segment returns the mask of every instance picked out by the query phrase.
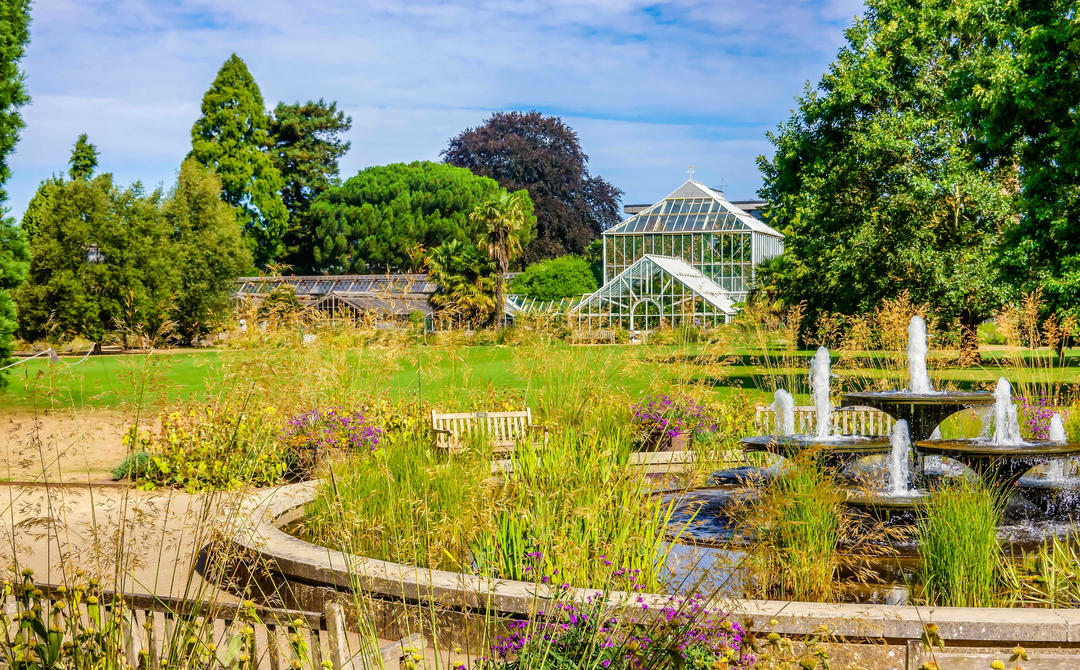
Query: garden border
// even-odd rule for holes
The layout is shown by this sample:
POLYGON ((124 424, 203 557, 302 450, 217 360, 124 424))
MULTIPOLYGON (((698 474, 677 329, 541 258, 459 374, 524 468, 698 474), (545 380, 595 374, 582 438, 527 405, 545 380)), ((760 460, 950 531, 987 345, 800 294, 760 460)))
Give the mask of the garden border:
MULTIPOLYGON (((300 519, 305 504, 314 498, 318 480, 265 490, 254 503, 251 527, 234 532, 231 543, 270 568, 272 582, 279 586, 302 584, 326 589, 328 594, 357 588, 378 599, 411 605, 433 605, 439 608, 505 618, 525 618, 554 600, 558 590, 550 586, 423 568, 364 557, 322 547, 286 533, 281 527, 300 519)), ((844 641, 863 648, 876 647, 886 665, 873 667, 919 667, 908 663, 923 657, 920 641, 926 624, 934 623, 950 650, 970 648, 969 657, 980 649, 979 659, 994 658, 984 654, 1003 651, 1017 644, 1068 656, 1060 667, 1077 667, 1075 653, 1080 652, 1080 609, 930 607, 724 599, 707 607, 728 612, 754 632, 775 632, 800 639, 821 632, 822 625, 844 641), (780 623, 770 628, 769 622, 774 619, 780 623)), ((608 601, 613 608, 631 607, 638 611, 656 612, 672 602, 668 596, 657 594, 633 594, 612 592, 608 601)), ((583 600, 596 591, 574 588, 562 595, 583 600)))

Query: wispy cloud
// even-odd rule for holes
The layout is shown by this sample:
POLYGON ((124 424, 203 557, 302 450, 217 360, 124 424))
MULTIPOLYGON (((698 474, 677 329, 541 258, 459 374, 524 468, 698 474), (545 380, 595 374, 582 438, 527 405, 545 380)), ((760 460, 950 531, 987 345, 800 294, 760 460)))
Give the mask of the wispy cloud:
POLYGON ((63 169, 75 135, 86 131, 101 150, 101 165, 124 181, 171 182, 188 145, 200 98, 223 60, 233 51, 245 59, 261 87, 267 104, 321 97, 336 100, 353 117, 352 150, 342 164, 346 175, 373 163, 436 158, 450 137, 496 110, 534 108, 561 115, 579 131, 593 170, 625 190, 627 201, 647 201, 668 192, 692 163, 701 179, 724 187, 734 197, 751 197, 760 184, 753 157, 770 150, 763 134, 785 118, 807 79, 816 80, 843 41, 843 29, 862 8, 855 0, 781 1, 503 0, 409 1, 393 0, 298 2, 290 0, 38 0, 25 68, 34 102, 25 112, 28 127, 12 161, 11 207, 19 215, 41 179, 63 169))

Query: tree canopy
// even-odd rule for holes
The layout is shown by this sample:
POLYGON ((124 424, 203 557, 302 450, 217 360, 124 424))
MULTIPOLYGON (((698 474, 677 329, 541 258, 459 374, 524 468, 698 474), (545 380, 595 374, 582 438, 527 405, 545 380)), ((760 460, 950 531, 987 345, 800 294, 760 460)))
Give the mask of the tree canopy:
POLYGON ((1007 275, 1026 293, 1039 289, 1051 310, 1080 317, 1080 104, 1080 27, 1075 0, 1049 0, 1039 3, 980 0, 965 8, 971 32, 969 65, 954 76, 952 94, 989 160, 1012 166, 1020 195, 1020 217, 1007 230, 999 255, 1007 275))
POLYGON ((536 111, 495 113, 481 126, 466 130, 451 140, 449 146, 442 154, 447 163, 469 169, 477 174, 492 178, 509 191, 527 189, 537 214, 537 237, 525 248, 523 259, 528 262, 569 253, 584 253, 587 244, 604 230, 619 221, 619 202, 622 192, 601 178, 590 175, 587 167, 588 157, 581 149, 577 134, 558 117, 545 116, 536 111))
MULTIPOLYGON (((495 181, 474 174, 466 169, 430 162, 414 162, 366 168, 339 186, 328 188, 312 205, 311 212, 317 222, 316 235, 317 245, 314 250, 315 266, 319 271, 333 273, 355 273, 393 271, 417 268, 418 250, 431 249, 451 240, 473 245, 478 242, 479 224, 470 220, 469 215, 478 205, 503 191, 495 181)), ((532 237, 522 237, 522 244, 528 244, 532 237)))
POLYGON ((338 110, 335 102, 328 103, 321 99, 301 104, 278 104, 270 120, 269 132, 273 143, 271 152, 275 165, 283 177, 282 199, 289 213, 289 222, 283 239, 285 250, 282 260, 292 266, 294 272, 300 274, 312 273, 316 268, 314 253, 317 220, 309 213, 312 202, 329 187, 338 184, 339 160, 350 149, 350 143, 341 138, 351 128, 351 118, 338 110))
POLYGON ((222 198, 231 205, 240 209, 246 235, 258 265, 263 266, 278 259, 283 253, 288 214, 281 194, 284 184, 280 173, 267 149, 272 142, 268 130, 269 122, 260 90, 244 62, 233 53, 224 63, 202 101, 201 116, 192 127, 192 149, 190 156, 216 173, 222 183, 222 198))
POLYGON ((158 190, 146 196, 138 184, 128 188, 116 187, 109 173, 88 180, 78 179, 64 182, 54 189, 49 207, 41 213, 31 244, 31 263, 25 283, 17 291, 20 329, 27 339, 49 338, 61 342, 78 335, 99 343, 107 332, 131 333, 156 330, 164 324, 176 268, 164 244, 167 239, 159 211, 161 196, 158 190))
MULTIPOLYGON (((17 326, 15 304, 10 293, 23 281, 27 268, 27 245, 20 230, 7 212, 7 193, 3 187, 10 175, 9 157, 15 146, 24 123, 19 109, 30 101, 19 64, 29 40, 30 0, 5 0, 0 6, 0 368, 10 362, 14 333, 17 326)), ((0 387, 5 384, 5 373, 0 371, 0 387)))
POLYGON ((511 292, 544 301, 551 301, 576 297, 596 291, 598 286, 590 262, 581 256, 568 255, 537 262, 526 267, 524 271, 514 277, 510 284, 511 292))
POLYGON ((786 234, 784 259, 767 267, 764 280, 774 282, 787 302, 805 301, 811 314, 824 310, 851 314, 866 311, 906 290, 916 302, 928 303, 942 317, 961 321, 970 347, 974 343, 974 327, 1006 300, 1008 284, 1002 281, 992 260, 1003 229, 1015 216, 1014 168, 1007 162, 987 161, 952 105, 948 89, 955 74, 967 66, 974 35, 964 8, 942 0, 870 0, 865 15, 846 31, 847 43, 816 88, 806 90, 790 120, 768 136, 776 148, 773 158, 757 160, 765 178, 761 195, 771 203, 770 220, 786 234))
POLYGON ((174 298, 171 309, 180 339, 185 342, 191 342, 217 325, 229 307, 235 279, 251 269, 252 255, 243 240, 240 226, 237 221, 237 210, 220 199, 221 187, 219 179, 191 158, 182 163, 177 182, 162 208, 171 249, 170 254, 178 270, 173 288, 174 298))

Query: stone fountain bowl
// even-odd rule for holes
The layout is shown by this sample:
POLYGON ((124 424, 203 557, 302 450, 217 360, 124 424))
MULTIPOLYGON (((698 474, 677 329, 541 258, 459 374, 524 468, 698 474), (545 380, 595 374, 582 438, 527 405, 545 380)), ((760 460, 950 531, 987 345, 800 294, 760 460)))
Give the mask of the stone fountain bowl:
POLYGON ((1011 458, 1030 458, 1042 462, 1049 459, 1045 457, 1066 457, 1080 454, 1080 443, 1043 440, 1026 440, 1020 445, 1004 445, 994 443, 984 438, 963 438, 946 440, 923 440, 915 443, 915 447, 920 452, 952 457, 959 455, 966 455, 1011 458))
POLYGON ((890 401, 917 404, 948 404, 952 403, 966 405, 992 404, 994 400, 993 393, 986 391, 938 391, 927 393, 915 393, 903 390, 886 391, 850 392, 842 394, 846 404, 869 404, 873 401, 890 401))
POLYGON ((786 457, 792 458, 804 452, 817 452, 835 454, 866 455, 890 452, 891 448, 889 438, 878 436, 846 435, 820 437, 802 434, 804 435, 769 435, 744 437, 740 441, 747 451, 764 451, 786 457))

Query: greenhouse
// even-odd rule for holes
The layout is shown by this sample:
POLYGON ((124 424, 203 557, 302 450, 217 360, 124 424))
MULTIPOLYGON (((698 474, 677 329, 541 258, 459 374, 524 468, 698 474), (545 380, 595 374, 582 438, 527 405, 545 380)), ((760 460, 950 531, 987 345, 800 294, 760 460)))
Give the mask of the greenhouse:
POLYGON ((754 269, 758 264, 783 253, 783 235, 728 201, 718 192, 698 182, 689 180, 666 197, 603 233, 604 286, 570 311, 571 318, 590 328, 618 325, 635 329, 649 329, 662 322, 670 324, 690 322, 705 325, 728 321, 735 311, 734 304, 745 299, 754 281, 754 269))

